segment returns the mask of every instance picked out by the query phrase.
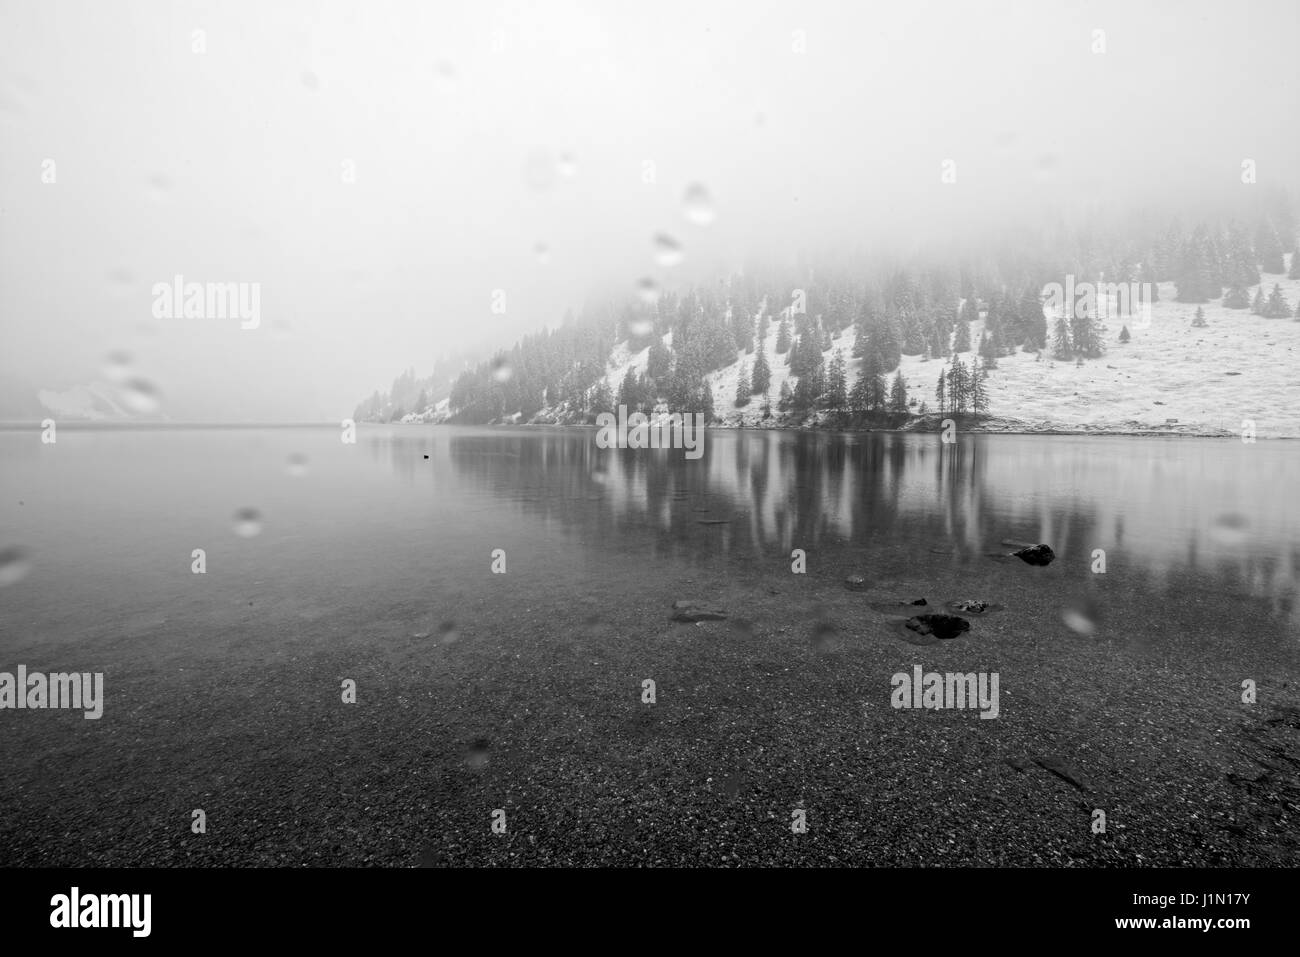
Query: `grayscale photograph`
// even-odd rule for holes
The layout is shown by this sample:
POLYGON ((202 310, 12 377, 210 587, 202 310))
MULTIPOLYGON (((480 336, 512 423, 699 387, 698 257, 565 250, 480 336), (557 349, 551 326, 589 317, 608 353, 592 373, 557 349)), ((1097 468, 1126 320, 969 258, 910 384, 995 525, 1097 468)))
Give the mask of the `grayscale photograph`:
POLYGON ((879 905, 927 919, 908 875, 933 871, 944 896, 964 896, 978 867, 1033 895, 1068 870, 1093 874, 1071 907, 1115 937, 1164 926, 1245 941, 1258 881, 1296 864, 1300 840, 1300 8, 1291 0, 904 2, 685 0, 0 0, 0 875, 36 896, 15 919, 49 933, 98 930, 105 940, 203 933, 163 895, 214 880, 212 893, 312 895, 311 872, 369 869, 414 903, 454 873, 536 869, 538 891, 596 870, 655 895, 654 871, 854 871, 879 884, 879 905), (1176 880, 1140 880, 1145 869, 1179 869, 1176 880))

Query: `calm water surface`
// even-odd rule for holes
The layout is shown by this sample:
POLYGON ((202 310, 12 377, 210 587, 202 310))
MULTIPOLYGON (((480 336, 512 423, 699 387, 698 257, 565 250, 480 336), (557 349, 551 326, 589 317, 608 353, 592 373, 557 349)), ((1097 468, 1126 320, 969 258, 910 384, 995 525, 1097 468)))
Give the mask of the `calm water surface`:
POLYGON ((10 648, 123 634, 185 640, 176 629, 188 621, 209 627, 286 619, 328 621, 332 611, 370 594, 425 606, 434 620, 446 616, 455 602, 501 600, 491 569, 493 550, 503 549, 516 598, 590 586, 633 587, 638 576, 690 576, 693 568, 731 577, 789 574, 791 550, 803 548, 813 573, 898 574, 923 557, 964 566, 1010 550, 1002 540, 1047 541, 1058 552, 1064 579, 1086 586, 1103 550, 1106 574, 1165 598, 1188 588, 1258 601, 1276 640, 1294 640, 1300 544, 1300 499, 1293 493, 1300 457, 1294 444, 1202 439, 1050 436, 964 436, 951 447, 931 435, 710 431, 702 460, 688 461, 680 450, 601 450, 592 431, 372 426, 348 446, 334 429, 60 431, 56 445, 42 445, 34 432, 0 432, 0 548, 21 547, 29 567, 23 579, 0 590, 0 627, 10 648), (195 548, 206 551, 207 574, 191 573, 195 548))

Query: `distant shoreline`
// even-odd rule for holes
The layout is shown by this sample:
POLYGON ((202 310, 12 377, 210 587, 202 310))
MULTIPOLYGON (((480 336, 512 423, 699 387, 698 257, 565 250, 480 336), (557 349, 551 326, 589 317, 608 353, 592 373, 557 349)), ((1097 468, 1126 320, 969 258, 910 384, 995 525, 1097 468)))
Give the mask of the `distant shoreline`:
MULTIPOLYGON (((982 434, 1080 436, 1105 436, 1240 439, 1239 433, 1222 430, 1211 431, 1194 424, 1145 429, 1116 426, 1073 428, 1049 422, 1039 427, 1022 421, 995 417, 979 421, 964 421, 948 415, 956 421, 958 432, 982 434)), ((339 429, 337 422, 259 423, 220 423, 96 422, 55 420, 60 430, 80 432, 179 431, 339 429)), ((757 432, 775 431, 790 432, 936 434, 941 433, 943 417, 932 415, 921 420, 918 416, 902 427, 822 423, 755 425, 712 423, 708 429, 757 432)), ((357 422, 358 428, 378 425, 385 426, 480 428, 566 429, 594 431, 598 426, 590 423, 501 423, 401 422, 379 423, 357 422)), ((0 432, 41 431, 40 422, 0 422, 0 432)), ((1259 435, 1258 440, 1275 441, 1293 440, 1300 437, 1259 435)))

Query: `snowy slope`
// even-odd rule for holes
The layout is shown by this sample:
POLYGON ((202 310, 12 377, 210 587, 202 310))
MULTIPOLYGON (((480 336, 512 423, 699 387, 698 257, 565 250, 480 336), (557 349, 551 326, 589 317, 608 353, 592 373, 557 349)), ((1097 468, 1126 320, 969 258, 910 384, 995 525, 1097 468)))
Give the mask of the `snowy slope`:
MULTIPOLYGON (((1199 330, 1190 326, 1197 306, 1174 302, 1175 286, 1163 283, 1148 328, 1128 323, 1131 341, 1122 345, 1117 338, 1126 320, 1102 320, 1107 353, 1080 366, 1025 352, 1000 358, 988 378, 990 428, 1091 432, 1162 431, 1193 434, 1240 434, 1245 420, 1252 420, 1259 437, 1300 437, 1300 320, 1264 318, 1214 302, 1203 305, 1207 327, 1199 330)), ((775 325, 771 325, 766 341, 774 419, 763 421, 761 396, 742 409, 734 408, 735 388, 742 364, 752 372, 754 355, 708 374, 716 411, 725 426, 778 426, 775 404, 789 372, 784 355, 775 354, 775 325)), ((910 396, 925 401, 934 412, 936 379, 948 361, 905 355, 900 366, 910 396)), ((645 369, 649 349, 630 352, 625 341, 613 350, 605 379, 615 394, 628 368, 645 369)), ((828 366, 835 350, 844 350, 850 390, 860 371, 861 360, 851 359, 856 337, 850 326, 824 355, 828 366)), ((1265 273, 1262 286, 1266 297, 1276 281, 1293 309, 1300 300, 1300 281, 1265 273)), ((984 322, 971 323, 971 343, 979 343, 984 322)))

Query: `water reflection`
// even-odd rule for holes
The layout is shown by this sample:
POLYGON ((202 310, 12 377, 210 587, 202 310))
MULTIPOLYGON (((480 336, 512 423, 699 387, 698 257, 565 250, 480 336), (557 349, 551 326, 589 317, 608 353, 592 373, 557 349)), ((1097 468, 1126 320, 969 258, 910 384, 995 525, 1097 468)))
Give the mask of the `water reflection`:
POLYGON ((482 495, 589 545, 703 563, 724 561, 736 567, 788 565, 794 547, 850 565, 865 548, 885 548, 901 568, 917 555, 942 555, 959 564, 991 560, 985 556, 1009 551, 1002 540, 1048 542, 1061 558, 1060 568, 1083 589, 1091 588, 1099 567, 1154 588, 1173 585, 1189 574, 1211 577, 1217 590, 1268 599, 1274 612, 1290 617, 1296 607, 1300 505, 1285 485, 1297 454, 1285 445, 1247 446, 1233 441, 1055 436, 965 436, 947 446, 934 435, 709 431, 702 460, 688 461, 680 450, 598 449, 591 430, 479 430, 445 428, 370 433, 370 455, 386 460, 407 483, 425 482, 444 494, 482 495))

